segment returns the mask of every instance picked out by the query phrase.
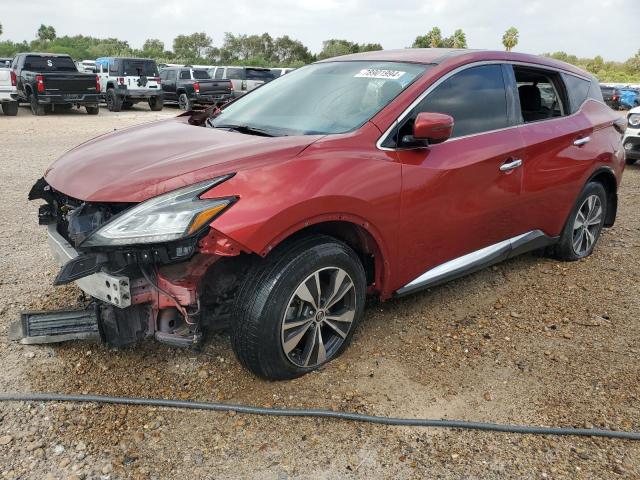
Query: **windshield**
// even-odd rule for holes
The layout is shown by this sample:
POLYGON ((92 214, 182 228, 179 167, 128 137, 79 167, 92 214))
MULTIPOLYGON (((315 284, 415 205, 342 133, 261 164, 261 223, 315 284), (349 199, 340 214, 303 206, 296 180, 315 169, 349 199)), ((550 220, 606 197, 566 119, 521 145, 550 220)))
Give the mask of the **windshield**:
POLYGON ((313 64, 296 70, 247 94, 229 105, 211 123, 212 127, 240 126, 263 130, 273 135, 320 134, 344 133, 360 127, 383 108, 426 70, 429 66, 425 65, 391 62, 333 62, 313 64))
POLYGON ((24 63, 24 69, 34 71, 77 71, 77 67, 70 57, 65 57, 53 56, 49 57, 43 56, 26 56, 24 63))
POLYGON ((159 76, 157 66, 155 62, 151 60, 126 59, 122 61, 122 74, 126 76, 148 76, 155 77, 159 76))
POLYGON ((192 73, 194 79, 210 79, 210 77, 206 70, 193 70, 192 73))

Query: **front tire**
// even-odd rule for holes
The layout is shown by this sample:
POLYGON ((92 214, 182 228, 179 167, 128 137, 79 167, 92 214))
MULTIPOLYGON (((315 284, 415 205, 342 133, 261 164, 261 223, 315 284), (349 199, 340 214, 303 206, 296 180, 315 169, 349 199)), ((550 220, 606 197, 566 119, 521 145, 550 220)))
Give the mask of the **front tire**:
POLYGON ((92 115, 97 115, 99 112, 99 105, 95 104, 97 105, 86 105, 85 107, 87 114, 92 115))
POLYGON ((605 220, 607 209, 607 194, 602 184, 597 182, 589 182, 585 187, 579 197, 564 228, 558 243, 552 247, 549 253, 555 258, 566 261, 574 261, 591 255, 599 238, 605 220))
POLYGON ((12 102, 3 102, 2 105, 2 110, 5 116, 16 116, 18 113, 18 102, 10 101, 12 102))
POLYGON ((149 106, 152 111, 161 111, 163 108, 163 101, 162 97, 158 96, 157 97, 153 97, 149 98, 148 102, 149 106))
POLYGON ((266 379, 275 380, 296 378, 313 370, 339 356, 349 343, 357 324, 363 315, 366 289, 366 277, 362 263, 354 251, 347 245, 327 236, 315 236, 299 239, 282 245, 249 273, 236 298, 233 311, 231 340, 233 349, 241 363, 255 374, 266 379))

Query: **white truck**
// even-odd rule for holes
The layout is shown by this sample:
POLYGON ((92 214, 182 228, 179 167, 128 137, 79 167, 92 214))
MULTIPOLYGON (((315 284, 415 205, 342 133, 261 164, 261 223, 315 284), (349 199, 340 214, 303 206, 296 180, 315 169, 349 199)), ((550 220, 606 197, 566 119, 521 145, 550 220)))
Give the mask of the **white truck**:
POLYGON ((156 111, 163 110, 163 94, 158 67, 155 61, 150 59, 117 57, 103 57, 96 59, 96 70, 107 107, 111 111, 116 112, 142 101, 147 102, 151 110, 156 111))
POLYGON ((625 151, 625 156, 627 164, 635 164, 640 158, 640 107, 635 107, 628 111, 628 125, 623 138, 623 144, 625 151))
POLYGON ((0 67, 0 102, 3 113, 7 116, 16 116, 18 112, 18 107, 16 83, 16 76, 14 71, 10 68, 4 67, 0 67))

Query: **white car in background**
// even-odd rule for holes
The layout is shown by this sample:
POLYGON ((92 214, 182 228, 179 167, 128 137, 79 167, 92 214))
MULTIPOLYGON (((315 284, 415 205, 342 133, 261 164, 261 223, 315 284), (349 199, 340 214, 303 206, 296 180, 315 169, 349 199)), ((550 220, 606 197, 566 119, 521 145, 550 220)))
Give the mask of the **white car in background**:
POLYGON ((7 116, 16 116, 18 112, 18 107, 16 81, 16 77, 15 73, 11 68, 2 66, 5 64, 0 64, 0 102, 3 113, 7 116))
POLYGON ((625 156, 627 164, 635 164, 640 158, 640 107, 636 107, 628 111, 628 125, 623 138, 623 144, 625 151, 625 156))

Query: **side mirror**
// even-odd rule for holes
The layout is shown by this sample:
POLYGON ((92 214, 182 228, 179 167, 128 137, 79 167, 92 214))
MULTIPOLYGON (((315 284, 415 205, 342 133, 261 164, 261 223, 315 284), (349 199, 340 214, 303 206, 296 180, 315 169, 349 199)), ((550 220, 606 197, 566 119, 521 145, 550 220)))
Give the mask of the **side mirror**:
POLYGON ((454 120, 450 115, 432 112, 420 112, 417 116, 414 122, 413 129, 413 135, 402 138, 404 144, 419 146, 425 146, 431 144, 435 144, 444 142, 451 136, 454 125, 454 120))

